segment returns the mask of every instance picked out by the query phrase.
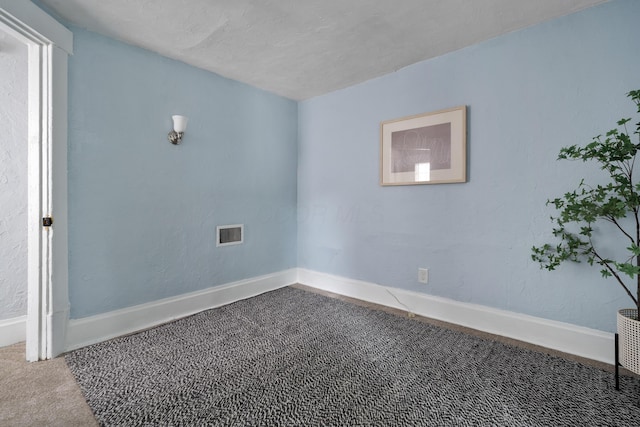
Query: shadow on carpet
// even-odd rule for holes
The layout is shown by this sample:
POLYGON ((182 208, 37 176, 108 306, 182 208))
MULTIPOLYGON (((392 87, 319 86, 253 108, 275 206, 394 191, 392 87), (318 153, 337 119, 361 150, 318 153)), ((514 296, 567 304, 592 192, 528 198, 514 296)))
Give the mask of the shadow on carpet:
POLYGON ((119 338, 70 352, 65 358, 99 423, 106 426, 139 425, 316 425, 443 426, 454 425, 531 426, 640 425, 639 390, 636 378, 621 377, 621 391, 615 391, 613 374, 564 359, 484 339, 298 289, 284 288, 157 327, 134 335, 119 338))

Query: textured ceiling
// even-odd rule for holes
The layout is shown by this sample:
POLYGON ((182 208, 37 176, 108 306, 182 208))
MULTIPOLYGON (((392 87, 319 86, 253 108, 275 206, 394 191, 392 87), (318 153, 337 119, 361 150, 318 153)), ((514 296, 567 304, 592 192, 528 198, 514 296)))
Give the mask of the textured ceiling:
POLYGON ((389 73, 414 63, 465 47, 490 38, 602 3, 606 0, 137 0, 39 0, 45 5, 73 24, 129 43, 295 100, 306 99, 389 73))

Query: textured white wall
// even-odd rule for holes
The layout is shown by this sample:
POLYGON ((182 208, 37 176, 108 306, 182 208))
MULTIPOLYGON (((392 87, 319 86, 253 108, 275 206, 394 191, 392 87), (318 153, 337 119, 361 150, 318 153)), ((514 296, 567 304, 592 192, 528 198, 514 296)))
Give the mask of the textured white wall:
POLYGON ((26 315, 27 311, 27 145, 27 47, 7 34, 0 32, 0 320, 26 315))

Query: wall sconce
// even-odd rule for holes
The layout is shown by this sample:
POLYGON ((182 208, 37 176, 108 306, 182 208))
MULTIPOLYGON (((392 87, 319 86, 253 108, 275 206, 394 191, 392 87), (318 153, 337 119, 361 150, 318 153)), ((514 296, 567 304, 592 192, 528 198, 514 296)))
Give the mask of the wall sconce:
POLYGON ((184 116, 178 115, 172 115, 173 123, 173 129, 168 135, 169 140, 172 144, 177 145, 182 142, 182 138, 187 126, 188 118, 184 116))

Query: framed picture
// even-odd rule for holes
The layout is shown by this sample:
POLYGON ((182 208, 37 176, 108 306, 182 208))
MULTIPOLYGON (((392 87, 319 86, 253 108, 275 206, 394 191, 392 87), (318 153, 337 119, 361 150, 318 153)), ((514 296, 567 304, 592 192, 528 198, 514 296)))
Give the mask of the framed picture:
POLYGON ((381 122, 381 141, 380 184, 384 186, 391 185, 402 185, 456 183, 466 182, 466 106, 428 113, 381 122))

